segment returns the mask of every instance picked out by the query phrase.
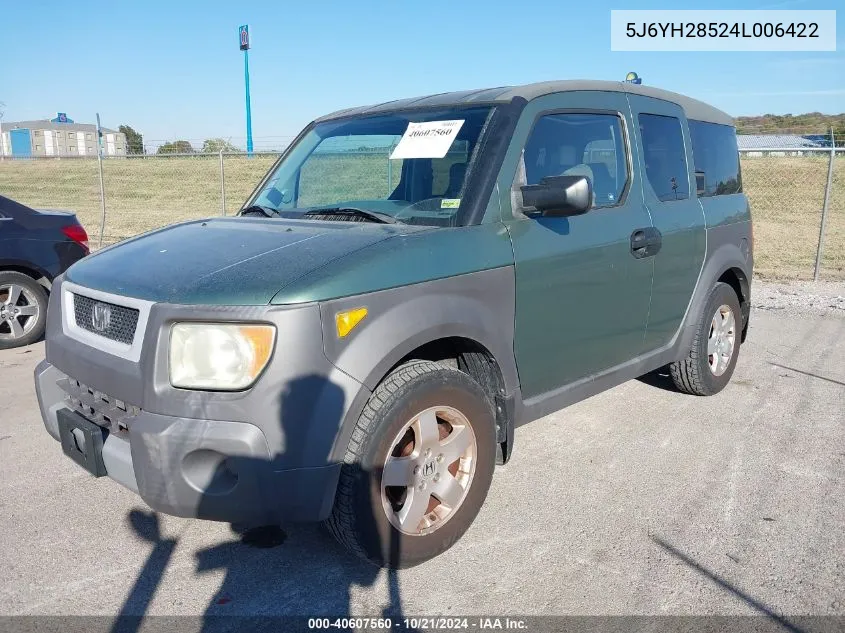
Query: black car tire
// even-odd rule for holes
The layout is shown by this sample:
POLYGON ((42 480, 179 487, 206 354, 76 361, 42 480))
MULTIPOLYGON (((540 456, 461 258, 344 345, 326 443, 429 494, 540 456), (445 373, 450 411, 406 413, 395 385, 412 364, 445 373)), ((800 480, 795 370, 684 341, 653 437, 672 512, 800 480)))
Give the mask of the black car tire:
MULTIPOLYGON (((417 360, 398 366, 374 391, 357 422, 344 459, 333 509, 326 523, 334 537, 355 554, 381 567, 407 568, 431 559, 451 547, 465 532, 475 518, 487 495, 495 465, 496 450, 494 409, 490 399, 479 384, 464 372, 432 362, 417 360), (381 474, 387 458, 396 447, 395 440, 409 421, 426 409, 445 406, 461 412, 471 427, 475 443, 475 468, 460 503, 444 523, 431 532, 412 535, 399 531, 389 519, 384 503, 381 474)), ((425 495, 434 495, 433 503, 439 502, 433 489, 425 495)), ((438 415, 438 430, 444 424, 438 415)))
POLYGON ((729 382, 736 365, 740 349, 742 326, 742 314, 736 293, 730 285, 719 282, 714 286, 706 302, 690 349, 686 359, 670 364, 670 373, 675 386, 682 392, 693 395, 709 396, 720 392, 729 382), (732 312, 735 322, 731 356, 723 372, 717 376, 711 369, 707 343, 711 333, 711 323, 717 310, 722 306, 727 306, 732 312))
MULTIPOLYGON (((32 278, 22 273, 10 271, 0 271, 0 288, 7 285, 13 285, 23 287, 32 297, 38 309, 38 313, 34 325, 20 337, 11 338, 11 328, 7 321, 0 319, 0 349, 8 349, 28 345, 41 339, 44 333, 47 315, 48 296, 44 288, 32 278)), ((27 299, 18 299, 18 307, 27 299)), ((1 297, 0 304, 5 300, 1 297)))

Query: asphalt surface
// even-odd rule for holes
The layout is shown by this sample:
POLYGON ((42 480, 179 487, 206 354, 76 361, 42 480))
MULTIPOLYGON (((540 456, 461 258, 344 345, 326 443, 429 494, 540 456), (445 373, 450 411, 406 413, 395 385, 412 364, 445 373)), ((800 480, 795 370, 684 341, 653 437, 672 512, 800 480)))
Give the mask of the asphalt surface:
POLYGON ((722 614, 845 615, 845 315, 754 309, 750 334, 731 384, 717 397, 699 398, 677 394, 660 375, 633 381, 517 430, 515 456, 510 464, 498 469, 485 505, 470 531, 449 552, 417 568, 391 573, 364 564, 345 552, 317 525, 284 525, 284 543, 264 549, 242 543, 227 525, 151 515, 141 500, 108 479, 95 480, 67 458, 42 428, 32 382, 32 370, 44 354, 43 344, 0 352, 0 614, 327 614, 380 615, 384 610, 421 615, 478 614, 722 614))

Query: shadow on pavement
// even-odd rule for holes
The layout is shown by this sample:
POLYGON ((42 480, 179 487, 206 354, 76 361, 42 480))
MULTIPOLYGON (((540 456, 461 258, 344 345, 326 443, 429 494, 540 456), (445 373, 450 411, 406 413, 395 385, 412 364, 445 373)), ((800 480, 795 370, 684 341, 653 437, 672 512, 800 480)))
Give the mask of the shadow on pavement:
POLYGON ((641 382, 650 386, 672 392, 679 393, 671 378, 668 367, 662 367, 636 378, 641 382))
MULTIPOLYGON (((196 574, 222 572, 223 579, 219 589, 204 609, 203 630, 238 630, 245 621, 234 617, 230 623, 220 616, 270 616, 345 617, 351 615, 351 599, 356 587, 370 587, 378 580, 381 569, 352 555, 318 524, 287 523, 246 528, 232 525, 233 539, 195 552, 196 574)), ((143 618, 166 571, 178 539, 162 538, 157 513, 137 510, 129 512, 128 520, 134 532, 153 547, 120 611, 121 619, 115 621, 113 632, 133 632, 142 627, 143 618)), ((344 395, 341 389, 324 378, 311 375, 292 380, 281 395, 281 425, 286 438, 303 438, 302 407, 319 407, 321 422, 328 416, 328 427, 340 422, 344 409, 344 395)), ((210 479, 231 478, 233 472, 246 478, 278 469, 285 455, 274 455, 269 462, 246 457, 227 459, 210 479)), ((403 615, 401 589, 397 571, 386 570, 387 587, 381 600, 385 605, 381 615, 398 620, 403 615)), ((389 529, 390 542, 379 545, 386 559, 396 565, 401 548, 400 533, 389 529)), ((205 495, 201 498, 197 511, 198 516, 208 516, 220 508, 219 494, 205 495)), ((194 592, 187 586, 182 588, 187 600, 194 592)), ((294 491, 270 490, 270 494, 289 494, 294 491)), ((198 404, 196 418, 203 418, 202 406, 198 404)), ((374 516, 361 517, 364 524, 374 521, 374 516)), ((316 466, 331 464, 327 454, 323 464, 312 464, 316 466)))
POLYGON ((783 369, 805 375, 845 387, 845 382, 830 378, 821 375, 787 366, 774 362, 768 361, 770 365, 783 369))
POLYGON ((141 622, 137 619, 124 617, 142 614, 146 612, 177 544, 177 539, 162 538, 159 521, 157 513, 134 509, 128 513, 128 521, 134 533, 143 540, 153 544, 153 548, 143 566, 119 613, 112 631, 123 633, 130 633, 139 629, 141 622))
POLYGON ((700 564, 658 536, 651 536, 651 540, 674 557, 678 559, 720 587, 738 598, 761 614, 766 616, 787 630, 796 633, 804 633, 803 629, 799 628, 785 618, 774 612, 771 608, 740 590, 721 576, 700 564))

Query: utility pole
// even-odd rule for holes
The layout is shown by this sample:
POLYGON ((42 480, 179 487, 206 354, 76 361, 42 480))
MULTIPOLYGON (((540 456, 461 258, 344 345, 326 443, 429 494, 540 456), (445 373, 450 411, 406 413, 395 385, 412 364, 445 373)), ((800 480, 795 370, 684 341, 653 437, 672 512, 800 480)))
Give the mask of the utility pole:
POLYGON ((813 280, 818 282, 823 256, 825 230, 828 212, 832 186, 834 165, 836 150, 836 146, 835 135, 832 126, 830 132, 830 149, 829 164, 821 218, 813 280))
POLYGON ((96 113, 97 154, 99 177, 99 182, 101 209, 101 218, 98 244, 98 248, 102 248, 103 239, 106 219, 106 208, 104 182, 102 140, 102 131, 99 113, 96 113))
POLYGON ((248 51, 250 47, 249 30, 248 24, 239 26, 239 39, 240 49, 244 54, 245 92, 246 114, 246 147, 248 155, 252 156, 253 150, 250 92, 248 51))

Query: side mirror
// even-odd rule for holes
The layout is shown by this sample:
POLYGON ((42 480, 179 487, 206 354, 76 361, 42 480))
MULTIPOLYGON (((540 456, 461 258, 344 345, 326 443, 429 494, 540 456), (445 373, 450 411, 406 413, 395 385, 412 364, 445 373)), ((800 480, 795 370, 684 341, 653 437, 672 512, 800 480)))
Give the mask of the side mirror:
POLYGON ((592 207, 592 184, 587 176, 568 175, 544 177, 537 185, 526 185, 521 187, 523 206, 527 208, 532 207, 546 217, 561 217, 581 214, 586 212, 592 207))

